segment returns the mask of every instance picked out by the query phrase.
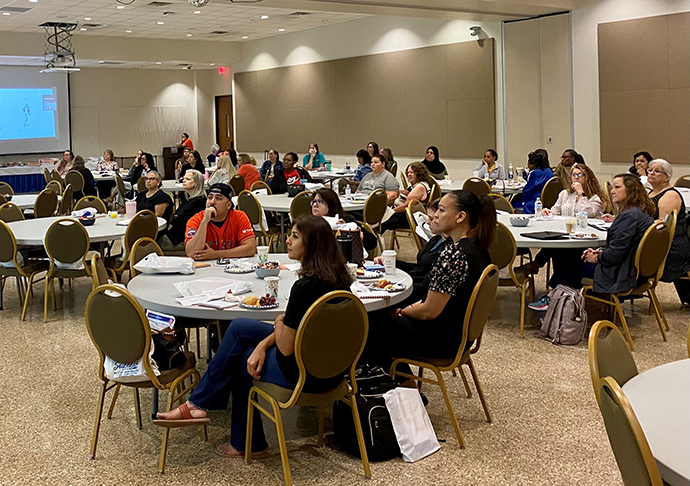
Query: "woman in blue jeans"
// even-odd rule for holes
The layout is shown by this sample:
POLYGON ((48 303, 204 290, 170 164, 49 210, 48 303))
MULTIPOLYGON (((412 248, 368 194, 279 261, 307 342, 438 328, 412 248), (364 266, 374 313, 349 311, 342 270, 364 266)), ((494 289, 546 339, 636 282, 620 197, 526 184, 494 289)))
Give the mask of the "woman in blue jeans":
MULTIPOLYGON (((351 280, 329 224, 322 217, 302 216, 296 220, 287 242, 289 258, 300 261, 299 279, 293 284, 285 313, 277 318, 273 325, 253 319, 236 319, 232 321, 221 342, 219 349, 209 364, 207 371, 186 402, 169 412, 158 414, 154 424, 166 427, 178 427, 208 423, 207 410, 226 410, 232 393, 232 413, 230 442, 218 445, 216 451, 224 457, 244 457, 248 397, 253 379, 266 381, 287 388, 295 388, 299 375, 294 350, 296 331, 306 311, 319 298, 329 292, 337 290, 349 290, 351 280)), ((267 446, 259 414, 253 422, 252 456, 258 458, 266 455, 267 446)), ((329 390, 340 384, 341 378, 323 379, 308 377, 304 392, 317 392, 329 390)))

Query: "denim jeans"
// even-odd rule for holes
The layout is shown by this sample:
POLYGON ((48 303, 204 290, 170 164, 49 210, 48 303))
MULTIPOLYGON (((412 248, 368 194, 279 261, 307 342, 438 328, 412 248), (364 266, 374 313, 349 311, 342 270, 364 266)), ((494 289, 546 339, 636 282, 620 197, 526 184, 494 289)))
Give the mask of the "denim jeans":
MULTIPOLYGON (((241 318, 233 320, 224 335, 217 352, 209 364, 206 372, 190 396, 189 401, 196 407, 203 410, 226 410, 232 393, 231 434, 230 443, 237 451, 243 451, 245 447, 248 397, 253 378, 247 373, 247 361, 257 345, 274 331, 274 326, 257 320, 241 318)), ((277 348, 274 346, 266 352, 266 356, 261 372, 261 379, 285 388, 295 388, 286 378, 279 367, 276 357, 277 348)), ((257 452, 267 449, 267 445, 262 426, 260 413, 255 413, 253 424, 252 451, 257 452)))

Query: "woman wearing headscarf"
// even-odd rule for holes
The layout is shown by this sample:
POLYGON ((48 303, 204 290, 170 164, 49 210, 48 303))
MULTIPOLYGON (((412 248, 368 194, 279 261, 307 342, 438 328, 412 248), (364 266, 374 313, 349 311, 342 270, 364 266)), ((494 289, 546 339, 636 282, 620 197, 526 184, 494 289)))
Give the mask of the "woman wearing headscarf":
POLYGON ((427 168, 429 172, 434 178, 439 179, 443 179, 448 174, 447 170, 445 166, 439 159, 439 149, 435 146, 431 146, 427 148, 425 157, 422 161, 427 168))

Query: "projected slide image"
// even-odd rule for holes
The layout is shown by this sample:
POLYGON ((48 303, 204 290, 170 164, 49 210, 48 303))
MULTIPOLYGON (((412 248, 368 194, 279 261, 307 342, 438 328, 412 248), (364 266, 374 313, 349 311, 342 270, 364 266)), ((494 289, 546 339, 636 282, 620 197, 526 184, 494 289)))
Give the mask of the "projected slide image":
POLYGON ((0 141, 26 139, 57 138, 58 134, 56 129, 57 121, 57 97, 55 88, 0 88, 0 141))

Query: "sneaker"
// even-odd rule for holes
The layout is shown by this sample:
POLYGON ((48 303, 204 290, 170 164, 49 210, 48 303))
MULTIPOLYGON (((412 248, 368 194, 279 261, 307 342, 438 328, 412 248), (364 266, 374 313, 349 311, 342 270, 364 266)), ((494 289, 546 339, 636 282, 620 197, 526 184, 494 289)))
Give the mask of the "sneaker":
POLYGON ((536 302, 528 303, 528 308, 535 311, 544 311, 548 310, 549 304, 549 300, 548 296, 545 295, 540 299, 536 302))

